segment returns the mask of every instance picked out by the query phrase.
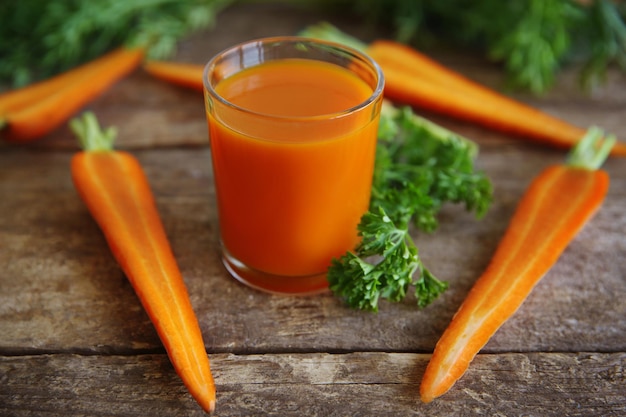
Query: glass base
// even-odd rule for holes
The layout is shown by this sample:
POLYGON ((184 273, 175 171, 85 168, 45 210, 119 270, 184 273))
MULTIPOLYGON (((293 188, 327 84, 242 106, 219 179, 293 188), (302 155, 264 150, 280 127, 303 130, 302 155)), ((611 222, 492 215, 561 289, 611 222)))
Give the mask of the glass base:
POLYGON ((266 273, 252 269, 242 263, 229 255, 226 251, 223 251, 222 261, 226 268, 233 277, 242 283, 248 286, 264 292, 281 295, 311 295, 323 293, 329 291, 327 278, 325 273, 307 276, 296 276, 298 277, 275 275, 266 273))

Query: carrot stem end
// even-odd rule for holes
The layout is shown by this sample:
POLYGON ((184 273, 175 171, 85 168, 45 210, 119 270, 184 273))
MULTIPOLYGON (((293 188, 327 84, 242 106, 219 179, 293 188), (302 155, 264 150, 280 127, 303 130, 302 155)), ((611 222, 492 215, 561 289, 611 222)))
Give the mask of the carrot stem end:
POLYGON ((595 126, 591 126, 583 137, 572 149, 568 155, 566 162, 568 166, 591 170, 595 170, 601 167, 610 154, 613 147, 616 142, 615 135, 605 135, 604 131, 595 126))
POLYGON ((82 116, 72 119, 68 124, 77 137, 84 151, 111 151, 113 148, 113 144, 117 135, 117 131, 114 127, 110 127, 105 130, 102 129, 95 115, 91 112, 85 112, 82 116))

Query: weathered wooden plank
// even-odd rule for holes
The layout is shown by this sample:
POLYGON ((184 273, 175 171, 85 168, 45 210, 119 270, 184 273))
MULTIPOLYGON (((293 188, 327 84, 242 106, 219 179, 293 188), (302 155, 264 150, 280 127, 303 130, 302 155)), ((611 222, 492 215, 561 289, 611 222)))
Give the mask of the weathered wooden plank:
MULTIPOLYGON (((350 354, 210 355, 218 393, 216 416, 338 416, 353 415, 366 416, 399 415, 405 416, 514 415, 567 416, 573 417, 618 416, 626 414, 626 353, 602 354, 598 353, 504 354, 478 356, 465 376, 444 396, 429 404, 421 404, 417 395, 420 380, 429 356, 419 354, 351 353, 350 354)), ((63 354, 13 357, 0 357, 0 414, 7 417, 48 416, 58 415, 71 416, 154 416, 204 415, 188 394, 164 355, 112 356, 86 356, 63 354)))
MULTIPOLYGON (((349 310, 331 295, 301 298, 289 298, 265 295, 242 286, 227 276, 219 261, 218 227, 208 148, 145 150, 136 152, 150 179, 167 230, 191 294, 209 350, 216 352, 347 351, 364 350, 416 352, 430 351, 472 283, 483 270, 517 202, 530 178, 543 167, 562 158, 561 153, 520 146, 506 149, 486 147, 479 160, 496 185, 496 202, 486 218, 478 222, 458 207, 449 207, 442 213, 440 230, 434 234, 416 236, 423 258, 432 271, 452 284, 450 289, 436 304, 420 312, 410 300, 398 305, 383 304, 378 315, 349 310)), ((52 351, 129 352, 139 349, 162 349, 157 337, 126 279, 114 262, 101 235, 72 187, 68 168, 70 152, 46 152, 9 149, 0 155, 0 266, 0 350, 12 352, 52 351)), ((626 242, 622 236, 626 226, 626 163, 612 159, 606 166, 613 178, 612 188, 603 207, 515 315, 486 347, 487 351, 626 351, 626 261, 626 242)))

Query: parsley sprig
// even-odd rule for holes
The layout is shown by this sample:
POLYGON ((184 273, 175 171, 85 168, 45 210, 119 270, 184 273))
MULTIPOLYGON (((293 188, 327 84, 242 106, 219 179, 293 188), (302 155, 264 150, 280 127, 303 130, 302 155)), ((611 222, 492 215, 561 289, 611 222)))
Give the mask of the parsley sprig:
POLYGON ((419 307, 426 307, 448 288, 448 284, 439 280, 423 265, 410 232, 412 226, 426 232, 433 232, 438 226, 437 214, 446 202, 462 203, 479 217, 484 215, 492 200, 492 186, 488 178, 473 167, 478 148, 476 144, 416 115, 410 108, 397 109, 386 102, 381 117, 376 163, 369 211, 362 217, 358 230, 362 240, 354 250, 333 261, 327 273, 331 291, 345 300, 350 307, 377 312, 380 298, 394 302, 403 301, 412 286, 419 307))

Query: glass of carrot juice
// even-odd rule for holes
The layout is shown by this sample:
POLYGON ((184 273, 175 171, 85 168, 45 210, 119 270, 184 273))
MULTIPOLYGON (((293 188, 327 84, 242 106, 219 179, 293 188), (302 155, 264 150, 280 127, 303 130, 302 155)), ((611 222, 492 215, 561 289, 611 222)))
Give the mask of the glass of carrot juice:
POLYGON ((378 65, 368 57, 354 50, 332 43, 297 37, 281 37, 255 40, 234 46, 213 57, 205 67, 203 81, 224 266, 236 279, 256 289, 279 294, 312 294, 327 290, 326 272, 333 258, 337 258, 355 247, 359 240, 357 226, 361 217, 368 209, 375 157, 378 123, 382 101, 383 75, 378 65))

